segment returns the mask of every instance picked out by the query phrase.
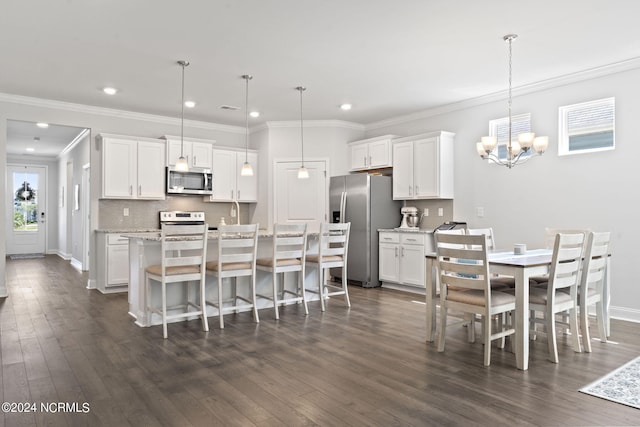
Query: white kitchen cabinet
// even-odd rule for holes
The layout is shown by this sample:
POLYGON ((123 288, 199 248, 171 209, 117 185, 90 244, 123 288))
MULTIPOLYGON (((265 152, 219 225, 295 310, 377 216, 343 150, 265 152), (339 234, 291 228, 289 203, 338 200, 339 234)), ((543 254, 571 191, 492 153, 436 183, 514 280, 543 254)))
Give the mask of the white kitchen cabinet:
POLYGON ((245 151, 234 150, 214 149, 212 159, 212 166, 214 194, 205 198, 206 201, 217 202, 228 202, 234 200, 241 202, 257 202, 258 174, 257 164, 258 162, 258 155, 256 151, 249 151, 246 155, 248 160, 252 167, 254 172, 254 176, 241 176, 240 173, 245 160, 245 151))
POLYGON ((454 133, 440 131, 398 139, 393 141, 393 200, 426 199, 453 199, 453 178, 454 174, 453 163, 453 149, 454 133))
POLYGON ((392 167, 392 145, 391 140, 396 136, 392 135, 386 135, 378 137, 357 141, 349 143, 350 148, 351 164, 351 170, 354 171, 392 167))
POLYGON ((123 237, 117 233, 98 233, 97 237, 97 287, 99 291, 105 293, 126 291, 129 283, 129 239, 123 237))
POLYGON ((165 199, 165 143, 161 140, 114 135, 102 134, 98 136, 101 140, 102 160, 102 198, 161 200, 165 199))
POLYGON ((430 246, 429 239, 430 235, 426 233, 416 232, 380 232, 379 237, 379 277, 382 282, 419 287, 425 287, 425 266, 426 262, 425 255, 427 250, 430 246))
POLYGON ((182 152, 190 167, 202 169, 212 169, 212 160, 213 144, 216 142, 212 140, 204 140, 184 139, 184 148, 182 145, 180 137, 168 136, 164 136, 167 142, 167 166, 175 166, 182 152))

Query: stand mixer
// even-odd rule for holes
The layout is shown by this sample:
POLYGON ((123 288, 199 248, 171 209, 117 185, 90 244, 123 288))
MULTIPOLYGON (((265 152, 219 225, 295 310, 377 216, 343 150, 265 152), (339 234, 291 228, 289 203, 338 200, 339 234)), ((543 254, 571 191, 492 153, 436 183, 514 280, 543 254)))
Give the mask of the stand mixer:
POLYGON ((401 210, 401 214, 403 215, 400 227, 402 229, 416 229, 419 224, 418 209, 414 207, 402 207, 401 210))

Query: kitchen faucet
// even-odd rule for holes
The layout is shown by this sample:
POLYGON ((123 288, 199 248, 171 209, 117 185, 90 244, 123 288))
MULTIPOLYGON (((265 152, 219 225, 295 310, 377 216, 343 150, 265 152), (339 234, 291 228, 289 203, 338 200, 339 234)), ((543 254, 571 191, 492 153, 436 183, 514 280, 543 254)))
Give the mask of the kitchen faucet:
POLYGON ((239 204, 237 200, 237 199, 234 198, 232 201, 236 206, 236 224, 240 225, 240 213, 239 204))

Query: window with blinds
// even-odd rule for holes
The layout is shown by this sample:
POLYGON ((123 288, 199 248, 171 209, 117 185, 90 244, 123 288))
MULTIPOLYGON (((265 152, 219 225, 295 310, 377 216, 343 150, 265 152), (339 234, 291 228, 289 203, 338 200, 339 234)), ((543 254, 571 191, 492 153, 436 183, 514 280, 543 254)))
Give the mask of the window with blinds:
MULTIPOLYGON (((497 154, 500 159, 506 159, 507 153, 507 142, 509 138, 509 117, 497 119, 489 121, 489 136, 493 136, 497 137, 497 154)), ((530 113, 529 113, 512 116, 512 142, 517 142, 517 138, 518 134, 523 133, 530 132, 531 126, 530 113)), ((522 158, 530 156, 531 152, 522 154, 522 158)))
POLYGON ((565 106, 559 108, 559 155, 563 155, 610 150, 615 149, 615 98, 608 98, 593 101, 565 106))

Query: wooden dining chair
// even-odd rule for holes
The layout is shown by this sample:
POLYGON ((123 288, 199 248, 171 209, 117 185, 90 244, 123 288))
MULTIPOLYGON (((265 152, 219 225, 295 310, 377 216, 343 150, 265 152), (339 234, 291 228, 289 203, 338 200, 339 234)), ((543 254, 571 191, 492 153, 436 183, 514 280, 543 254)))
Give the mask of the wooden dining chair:
POLYGON ((498 316, 498 330, 493 332, 491 318, 495 315, 515 311, 516 300, 514 295, 497 291, 491 290, 489 264, 487 258, 487 241, 484 235, 461 235, 441 233, 434 233, 440 282, 440 322, 438 342, 438 351, 443 353, 445 346, 445 339, 448 310, 456 310, 473 315, 480 315, 483 319, 484 366, 489 366, 491 355, 491 341, 516 333, 514 328, 502 322, 503 316, 498 316))
POLYGON ((539 333, 534 326, 539 322, 545 325, 549 351, 549 360, 558 364, 556 324, 561 322, 556 322, 556 315, 569 311, 569 325, 574 351, 581 352, 577 314, 578 302, 577 298, 585 239, 585 233, 565 234, 556 234, 549 276, 549 281, 538 286, 530 288, 529 300, 530 318, 530 327, 533 338, 539 333), (536 312, 542 312, 543 318, 537 318, 536 312))
POLYGON ((580 329, 582 337, 582 343, 586 352, 591 352, 591 342, 589 324, 588 308, 595 304, 595 311, 599 334, 600 342, 607 342, 607 336, 605 324, 607 306, 603 295, 604 284, 606 277, 607 259, 609 255, 610 245, 610 232, 589 232, 587 238, 586 249, 584 254, 584 258, 578 295, 580 316, 580 329))
POLYGON ((207 304, 218 308, 220 329, 224 329, 224 320, 223 315, 225 311, 238 311, 242 309, 252 309, 255 323, 260 322, 256 302, 256 285, 255 281, 256 271, 256 260, 258 235, 258 224, 249 224, 245 225, 218 225, 218 249, 217 260, 206 262, 206 272, 217 279, 217 300, 206 300, 207 304), (239 295, 237 291, 238 277, 249 277, 249 282, 247 296, 239 295), (223 296, 223 288, 226 283, 232 283, 232 294, 226 305, 223 296), (225 280, 233 278, 233 282, 225 280))
MULTIPOLYGON (((170 225, 162 224, 161 229, 161 264, 148 266, 145 271, 147 310, 148 314, 157 313, 162 316, 163 334, 164 339, 168 337, 167 325, 169 321, 197 316, 201 316, 204 331, 208 331, 208 322, 206 313, 205 294, 205 271, 208 225, 170 225), (186 287, 186 303, 167 307, 167 287, 172 284, 180 284, 186 287), (154 307, 151 303, 153 294, 152 288, 155 284, 159 285, 161 290, 161 307, 154 307), (198 282, 197 300, 191 301, 189 297, 191 293, 189 288, 191 282, 198 282), (181 313, 173 314, 168 313, 172 311, 181 309, 181 313), (192 306, 196 311, 190 310, 192 306)), ((147 323, 152 323, 150 318, 147 323)))
POLYGON ((268 272, 272 274, 272 295, 257 295, 260 297, 272 300, 275 313, 275 319, 279 319, 279 305, 294 302, 303 303, 305 315, 308 315, 308 311, 304 281, 305 277, 305 260, 307 241, 307 223, 301 224, 274 224, 272 251, 271 257, 257 259, 256 266, 257 270, 268 272), (285 289, 284 273, 297 272, 297 284, 295 289, 285 289), (278 275, 282 275, 282 280, 278 283, 278 275))

